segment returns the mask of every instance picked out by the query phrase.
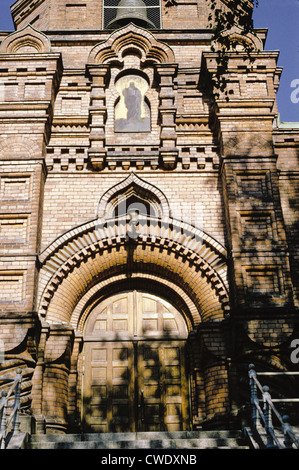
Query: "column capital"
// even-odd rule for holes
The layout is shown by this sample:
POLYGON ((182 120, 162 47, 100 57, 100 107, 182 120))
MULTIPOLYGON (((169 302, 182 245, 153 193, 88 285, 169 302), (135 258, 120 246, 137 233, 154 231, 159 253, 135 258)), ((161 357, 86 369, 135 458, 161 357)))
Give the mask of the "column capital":
POLYGON ((110 77, 110 66, 107 64, 87 64, 86 67, 89 76, 92 80, 95 83, 102 84, 104 87, 108 85, 110 77))

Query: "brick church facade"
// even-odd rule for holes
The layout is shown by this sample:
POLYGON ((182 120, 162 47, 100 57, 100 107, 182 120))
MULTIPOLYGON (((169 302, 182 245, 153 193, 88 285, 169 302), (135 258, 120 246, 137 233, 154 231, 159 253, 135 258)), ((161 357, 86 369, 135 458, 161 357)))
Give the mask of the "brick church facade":
MULTIPOLYGON (((196 429, 202 427, 236 426, 246 413, 249 397, 247 370, 251 362, 261 371, 297 370, 290 358, 292 340, 298 338, 299 282, 298 178, 299 124, 280 123, 276 101, 281 69, 277 66, 278 52, 264 50, 267 30, 261 29, 244 36, 237 24, 226 33, 232 44, 227 53, 226 96, 213 87, 218 55, 211 47, 212 31, 208 29, 209 3, 203 0, 177 0, 174 4, 146 0, 147 11, 140 0, 115 1, 99 0, 17 0, 11 7, 16 31, 0 33, 0 339, 3 350, 0 377, 22 370, 21 410, 23 423, 30 421, 37 433, 196 429), (252 46, 252 63, 249 59, 244 44, 252 46)), ((273 385, 276 396, 284 396, 286 391, 278 380, 273 385)), ((241 0, 240 9, 253 9, 249 1, 241 0)), ((218 1, 225 9, 227 1, 218 1)))

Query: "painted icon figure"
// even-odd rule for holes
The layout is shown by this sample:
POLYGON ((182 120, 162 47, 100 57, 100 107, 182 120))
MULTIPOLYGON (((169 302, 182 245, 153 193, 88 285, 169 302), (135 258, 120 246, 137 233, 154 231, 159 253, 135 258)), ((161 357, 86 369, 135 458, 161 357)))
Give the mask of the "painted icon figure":
POLYGON ((150 132, 150 112, 149 107, 144 98, 144 90, 142 90, 139 83, 140 79, 135 81, 130 76, 129 84, 127 81, 124 85, 128 85, 121 90, 121 99, 117 104, 115 110, 115 132, 150 132))
POLYGON ((123 94, 125 99, 125 103, 127 110, 127 120, 138 120, 138 122, 141 118, 141 94, 134 84, 134 82, 130 82, 130 84, 128 88, 124 89, 123 94))

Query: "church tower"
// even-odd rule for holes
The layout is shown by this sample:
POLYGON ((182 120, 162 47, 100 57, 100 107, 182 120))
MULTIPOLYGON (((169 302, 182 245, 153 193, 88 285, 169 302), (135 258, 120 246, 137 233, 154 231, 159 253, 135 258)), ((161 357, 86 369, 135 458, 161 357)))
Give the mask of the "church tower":
MULTIPOLYGON (((34 433, 173 431, 238 427, 251 415, 247 370, 250 362, 263 371, 295 370, 290 358, 292 339, 298 337, 298 227, 296 193, 298 186, 298 125, 279 124, 276 96, 281 70, 277 65, 278 51, 265 51, 266 29, 254 30, 245 34, 239 19, 252 14, 253 4, 248 0, 239 1, 239 13, 233 26, 221 35, 226 38, 224 89, 217 87, 221 44, 215 40, 211 23, 211 3, 206 0, 18 0, 10 7, 16 31, 0 34, 0 338, 3 351, 0 376, 13 375, 17 367, 22 369, 21 412, 22 427, 29 421, 34 433)), ((274 383, 279 397, 287 393, 279 381, 274 383)), ((218 0, 218 8, 230 9, 228 0, 218 0)))

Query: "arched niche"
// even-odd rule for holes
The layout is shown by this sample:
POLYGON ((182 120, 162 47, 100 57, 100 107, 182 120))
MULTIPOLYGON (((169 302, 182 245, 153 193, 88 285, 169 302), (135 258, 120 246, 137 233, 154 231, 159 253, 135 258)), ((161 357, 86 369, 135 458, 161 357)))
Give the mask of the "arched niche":
POLYGON ((5 38, 2 42, 1 47, 1 54, 20 54, 45 53, 49 53, 51 49, 50 41, 48 37, 30 25, 28 25, 20 30, 12 33, 5 38))
POLYGON ((137 203, 140 207, 144 206, 142 213, 144 213, 144 208, 147 215, 157 217, 170 217, 170 210, 167 198, 159 189, 140 178, 133 172, 121 182, 107 191, 100 200, 96 215, 100 218, 110 219, 128 213, 128 210, 133 203, 137 203))
POLYGON ((98 44, 92 48, 89 55, 88 64, 102 64, 115 63, 122 64, 125 57, 129 54, 138 56, 142 64, 146 62, 159 63, 175 63, 175 57, 172 49, 167 45, 157 40, 149 31, 131 24, 112 33, 107 40, 98 44))

